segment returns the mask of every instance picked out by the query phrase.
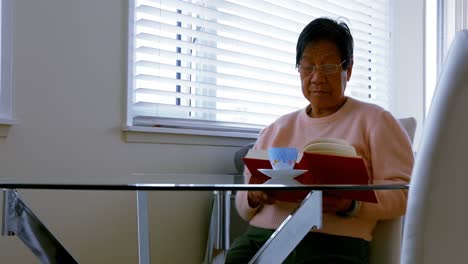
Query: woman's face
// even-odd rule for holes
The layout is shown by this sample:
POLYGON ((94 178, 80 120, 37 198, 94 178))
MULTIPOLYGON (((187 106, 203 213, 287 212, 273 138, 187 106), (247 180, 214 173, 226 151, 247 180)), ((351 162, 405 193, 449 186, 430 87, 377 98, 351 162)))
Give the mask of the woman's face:
POLYGON ((334 113, 343 105, 346 100, 344 93, 348 79, 350 79, 352 70, 352 62, 349 63, 348 70, 343 70, 342 66, 336 67, 337 71, 333 73, 325 73, 320 70, 311 70, 311 65, 316 67, 329 64, 336 65, 340 65, 342 62, 339 50, 333 42, 324 40, 309 44, 305 49, 300 60, 299 71, 302 84, 302 91, 305 98, 310 102, 313 113, 323 113, 327 115, 334 113))

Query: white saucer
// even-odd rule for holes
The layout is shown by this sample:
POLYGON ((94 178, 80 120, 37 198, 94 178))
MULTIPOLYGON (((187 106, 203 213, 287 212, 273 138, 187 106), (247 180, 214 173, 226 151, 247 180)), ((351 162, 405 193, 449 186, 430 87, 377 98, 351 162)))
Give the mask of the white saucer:
POLYGON ((301 185, 302 184, 294 179, 274 179, 272 178, 263 183, 266 184, 278 184, 290 186, 299 185, 301 185))
POLYGON ((296 170, 298 169, 290 170, 282 170, 264 169, 258 169, 260 172, 268 176, 273 179, 278 180, 284 181, 285 180, 294 180, 293 178, 300 175, 308 171, 306 170, 296 170))

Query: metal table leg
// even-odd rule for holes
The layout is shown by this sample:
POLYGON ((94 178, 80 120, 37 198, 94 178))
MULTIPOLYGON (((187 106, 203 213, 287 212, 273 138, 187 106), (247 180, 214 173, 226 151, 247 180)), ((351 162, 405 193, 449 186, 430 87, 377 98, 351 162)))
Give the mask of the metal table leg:
POLYGON ((219 210, 216 214, 216 233, 217 234, 215 241, 215 249, 226 251, 229 247, 230 241, 229 233, 230 227, 230 199, 231 191, 215 191, 215 203, 217 204, 216 208, 219 210))
POLYGON ((320 228, 322 225, 322 191, 314 191, 309 193, 307 197, 302 202, 295 212, 287 217, 281 225, 272 235, 257 253, 248 263, 263 264, 282 263, 292 251, 312 228, 320 228))
POLYGON ((224 263, 225 257, 226 252, 230 245, 230 221, 231 199, 231 191, 213 191, 214 196, 212 212, 210 223, 207 246, 205 254, 205 258, 203 263, 207 264, 220 263, 224 263))
POLYGON ((23 242, 39 259, 43 264, 68 263, 78 263, 34 214, 30 208, 23 202, 16 191, 11 189, 3 189, 3 196, 4 200, 3 205, 3 213, 2 236, 10 236, 17 235, 23 242))
POLYGON ((150 264, 150 251, 149 234, 148 211, 148 206, 147 191, 137 191, 137 210, 138 232, 138 246, 139 260, 139 264, 150 264))

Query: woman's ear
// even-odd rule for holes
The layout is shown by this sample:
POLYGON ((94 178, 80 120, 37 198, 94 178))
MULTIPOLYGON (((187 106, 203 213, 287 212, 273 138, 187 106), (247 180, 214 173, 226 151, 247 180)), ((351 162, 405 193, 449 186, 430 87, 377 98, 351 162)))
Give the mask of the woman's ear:
POLYGON ((353 58, 350 62, 349 66, 348 64, 347 75, 347 81, 349 81, 351 77, 352 73, 353 63, 353 58))

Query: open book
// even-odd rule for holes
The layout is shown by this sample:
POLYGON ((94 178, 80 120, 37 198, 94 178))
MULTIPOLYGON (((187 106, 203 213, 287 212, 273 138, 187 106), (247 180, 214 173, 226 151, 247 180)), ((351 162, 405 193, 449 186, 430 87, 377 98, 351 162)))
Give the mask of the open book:
MULTIPOLYGON (((367 172, 364 160, 359 156, 354 157, 324 154, 308 152, 304 152, 299 154, 297 162, 294 169, 304 169, 308 171, 294 179, 303 184, 346 184, 365 185, 373 183, 367 172)), ((254 184, 262 184, 270 178, 262 173, 257 169, 272 169, 271 165, 268 159, 268 152, 265 150, 250 150, 244 159, 244 163, 252 175, 249 183, 254 184)), ((330 190, 325 193, 345 198, 366 202, 377 203, 377 199, 374 190, 330 190)), ((286 201, 301 201, 308 193, 308 191, 279 191, 273 193, 275 199, 286 201)))

